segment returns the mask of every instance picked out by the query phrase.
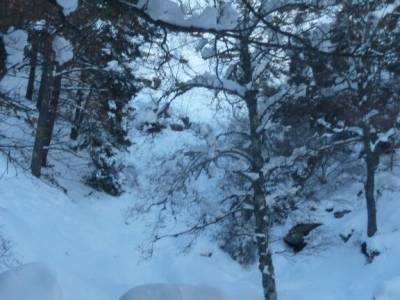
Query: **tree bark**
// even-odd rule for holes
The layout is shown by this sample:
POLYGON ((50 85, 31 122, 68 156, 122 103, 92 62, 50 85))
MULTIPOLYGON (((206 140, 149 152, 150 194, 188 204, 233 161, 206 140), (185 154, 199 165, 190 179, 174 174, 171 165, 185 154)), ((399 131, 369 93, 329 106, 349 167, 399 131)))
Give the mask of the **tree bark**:
MULTIPOLYGON (((43 167, 47 166, 47 158, 51 141, 52 139, 55 123, 57 115, 59 99, 60 95, 62 79, 62 75, 57 75, 54 79, 53 85, 53 89, 50 101, 49 110, 49 116, 47 120, 47 124, 46 127, 47 131, 45 135, 44 147, 43 151, 42 160, 42 165, 43 167)), ((59 71, 57 68, 57 73, 59 71)))
POLYGON ((369 129, 365 128, 364 131, 364 146, 365 156, 366 170, 365 193, 366 202, 367 210, 367 233, 368 237, 372 237, 377 231, 377 213, 375 195, 375 173, 379 163, 379 156, 371 147, 371 141, 369 129))
MULTIPOLYGON (((259 129, 260 123, 258 108, 258 104, 257 91, 247 91, 244 99, 247 105, 251 140, 250 153, 252 158, 251 173, 258 174, 258 178, 252 182, 254 207, 255 227, 255 234, 257 243, 259 258, 259 269, 261 273, 263 290, 265 300, 277 300, 277 293, 275 279, 275 274, 272 257, 272 254, 269 243, 269 234, 270 216, 266 201, 265 178, 263 173, 264 161, 262 150, 262 133, 259 129)), ((252 65, 248 39, 244 36, 241 40, 241 54, 240 59, 243 76, 240 83, 244 86, 252 82, 253 78, 252 74, 253 70, 252 65)))
POLYGON ((6 73, 7 70, 6 65, 7 53, 6 51, 4 42, 2 37, 0 34, 0 81, 6 73))
POLYGON ((89 102, 92 95, 92 89, 91 89, 88 94, 85 101, 82 91, 78 91, 78 101, 74 116, 73 123, 70 134, 70 138, 75 141, 76 141, 80 133, 80 128, 83 121, 84 116, 86 107, 89 102))
POLYGON ((39 46, 38 37, 36 34, 32 33, 31 36, 31 41, 30 62, 30 70, 27 88, 26 94, 26 98, 30 100, 34 99, 33 98, 34 88, 36 76, 36 72, 38 56, 38 50, 39 46))
POLYGON ((54 54, 52 48, 52 39, 50 35, 46 34, 44 38, 44 45, 43 58, 44 60, 42 77, 38 100, 39 110, 39 117, 38 119, 36 133, 34 146, 32 154, 31 171, 34 176, 39 177, 41 176, 41 170, 43 163, 44 150, 46 143, 46 138, 48 135, 48 129, 49 119, 51 118, 50 105, 53 90, 54 58, 54 54))
POLYGON ((259 122, 257 100, 254 94, 246 97, 249 114, 251 141, 252 168, 252 172, 258 175, 258 179, 253 181, 254 213, 256 226, 255 231, 259 256, 259 267, 262 277, 262 282, 265 300, 277 300, 277 295, 274 268, 272 258, 272 254, 269 245, 269 232, 270 216, 266 201, 265 182, 265 178, 262 170, 264 165, 264 160, 262 152, 262 135, 258 132, 259 122))

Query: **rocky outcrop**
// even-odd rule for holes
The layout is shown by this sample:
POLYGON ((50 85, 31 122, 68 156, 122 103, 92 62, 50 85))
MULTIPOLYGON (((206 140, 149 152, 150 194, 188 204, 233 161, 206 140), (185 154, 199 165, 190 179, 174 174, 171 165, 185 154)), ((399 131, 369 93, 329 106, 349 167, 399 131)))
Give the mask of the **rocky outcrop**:
POLYGON ((305 237, 313 230, 322 225, 322 223, 301 223, 292 227, 284 238, 285 243, 292 248, 295 253, 302 251, 307 244, 305 241, 305 237))

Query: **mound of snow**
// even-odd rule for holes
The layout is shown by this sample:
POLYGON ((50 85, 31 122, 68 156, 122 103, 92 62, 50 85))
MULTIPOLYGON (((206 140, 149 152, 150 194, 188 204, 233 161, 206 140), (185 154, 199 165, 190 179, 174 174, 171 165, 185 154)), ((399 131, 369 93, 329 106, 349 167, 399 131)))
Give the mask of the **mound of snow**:
POLYGON ((19 267, 0 274, 0 300, 7 300, 62 300, 62 294, 57 282, 56 277, 48 268, 41 264, 37 263, 33 263, 31 264, 23 265, 19 267))
POLYGON ((135 287, 124 295, 120 300, 230 300, 222 292, 216 289, 207 287, 199 287, 187 285, 167 284, 149 284, 135 287))
POLYGON ((70 14, 78 8, 78 0, 56 0, 59 5, 63 8, 63 13, 66 15, 70 14))
POLYGON ((400 299, 400 276, 395 278, 384 283, 378 292, 374 299, 379 300, 396 300, 400 299))

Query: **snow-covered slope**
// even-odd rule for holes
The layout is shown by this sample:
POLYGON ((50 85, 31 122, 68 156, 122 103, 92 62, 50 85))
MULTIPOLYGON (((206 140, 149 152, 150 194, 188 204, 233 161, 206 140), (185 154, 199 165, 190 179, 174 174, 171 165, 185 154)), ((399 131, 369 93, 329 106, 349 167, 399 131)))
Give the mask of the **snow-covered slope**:
POLYGON ((37 264, 30 264, 24 265, 12 270, 5 272, 0 275, 0 299, 5 300, 24 300, 28 299, 33 300, 62 300, 62 292, 57 281, 56 276, 53 272, 43 265, 35 263, 37 264))
MULTIPOLYGON (((190 252, 182 253, 179 240, 165 240, 156 245, 153 258, 144 261, 140 247, 150 239, 150 226, 152 216, 131 218, 129 223, 125 222, 126 210, 143 196, 142 191, 133 189, 117 199, 92 191, 77 182, 70 184, 68 195, 20 170, 15 171, 2 156, 0 165, 3 175, 0 180, 0 220, 3 235, 11 239, 15 256, 23 263, 38 262, 43 263, 56 272, 66 300, 117 300, 129 290, 137 285, 157 283, 203 285, 218 288, 233 300, 262 299, 259 275, 256 266, 244 270, 205 238, 198 241, 190 252), (214 254, 210 257, 205 257, 200 254, 210 251, 214 254)), ((274 242, 277 278, 280 300, 308 300, 321 299, 344 300, 351 299, 360 300, 371 299, 375 295, 380 300, 399 299, 398 278, 400 274, 400 235, 399 184, 398 175, 381 172, 379 177, 380 197, 378 201, 379 223, 380 229, 378 235, 370 243, 382 253, 371 264, 367 264, 365 258, 360 252, 360 245, 363 240, 366 219, 362 197, 357 197, 357 192, 361 187, 360 182, 341 187, 336 193, 325 195, 325 202, 337 209, 350 208, 354 211, 340 219, 335 218, 322 207, 316 215, 324 224, 311 235, 309 244, 304 252, 297 255, 292 254, 281 241, 274 242), (344 234, 353 230, 353 235, 346 244, 339 237, 340 232, 344 234)), ((162 151, 153 145, 137 143, 146 151, 162 151)), ((288 226, 277 228, 273 235, 277 238, 287 230, 288 226)), ((174 133, 168 132, 158 140, 168 139, 173 144, 174 133)), ((132 152, 132 162, 144 152, 132 152)), ((151 154, 148 161, 140 161, 143 166, 150 163, 151 154)))
MULTIPOLYGON (((60 285, 63 291, 65 300, 103 300, 118 299, 130 289, 138 285, 157 282, 168 283, 182 283, 217 287, 226 292, 234 288, 230 293, 235 300, 251 297, 256 300, 259 295, 258 280, 254 280, 256 272, 243 270, 224 254, 217 251, 211 259, 201 256, 202 251, 214 250, 206 241, 200 242, 190 254, 184 254, 174 241, 168 240, 157 246, 153 259, 145 261, 139 247, 149 239, 147 222, 139 218, 128 226, 125 222, 126 211, 135 201, 136 195, 128 193, 119 200, 96 192, 88 196, 82 185, 80 191, 71 191, 71 197, 67 196, 61 191, 42 182, 19 170, 17 174, 10 169, 0 180, 0 217, 3 234, 12 240, 14 253, 22 263, 37 262, 45 264, 57 272, 60 285), (82 192, 81 198, 72 195, 77 195, 82 192)), ((6 169, 6 161, 2 156, 1 171, 6 169)))
POLYGON ((212 289, 207 287, 198 287, 187 285, 178 285, 156 284, 149 284, 136 287, 126 293, 120 300, 205 300, 203 299, 212 300, 228 300, 228 298, 222 293, 216 289, 212 289))

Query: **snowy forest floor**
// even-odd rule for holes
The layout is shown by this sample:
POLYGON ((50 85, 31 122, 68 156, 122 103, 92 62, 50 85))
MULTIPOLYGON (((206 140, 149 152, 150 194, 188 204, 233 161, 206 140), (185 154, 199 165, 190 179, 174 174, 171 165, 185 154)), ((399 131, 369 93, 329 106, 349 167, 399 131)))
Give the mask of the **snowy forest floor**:
MULTIPOLYGON (((256 265, 244 269, 222 251, 207 235, 201 236, 189 251, 185 251, 186 242, 179 239, 165 239, 155 244, 153 256, 146 259, 146 251, 153 238, 152 234, 153 224, 158 218, 157 211, 128 216, 131 207, 157 196, 154 177, 158 175, 163 160, 194 141, 193 134, 189 132, 178 133, 167 129, 155 137, 132 132, 133 145, 124 159, 131 176, 128 180, 132 183, 121 197, 115 198, 93 190, 83 184, 82 174, 87 166, 83 160, 64 152, 50 151, 50 167, 43 181, 32 177, 28 172, 10 163, 4 155, 0 153, 0 234, 11 242, 11 248, 4 260, 3 271, 19 263, 41 262, 56 272, 66 300, 117 300, 132 287, 148 283, 180 283, 209 286, 221 289, 233 300, 263 300, 259 273, 256 265), (53 178, 57 184, 51 183, 48 178, 53 178)), ((395 158, 395 171, 388 172, 383 163, 377 179, 379 233, 368 243, 382 253, 371 264, 367 264, 366 259, 361 253, 360 246, 365 239, 366 223, 366 211, 363 195, 358 192, 363 189, 362 182, 353 178, 342 178, 337 186, 320 190, 316 196, 318 200, 314 205, 308 201, 301 213, 291 215, 285 224, 273 230, 273 245, 279 300, 373 300, 400 300, 400 180, 399 159, 395 158), (304 251, 296 255, 283 243, 282 238, 293 224, 304 221, 316 221, 324 223, 308 237, 308 244, 304 251), (345 209, 353 211, 338 220, 333 213, 345 209), (343 242, 339 235, 352 233, 349 242, 343 242)), ((210 105, 201 101, 208 97, 200 93, 186 96, 192 103, 187 102, 179 108, 195 122, 218 122, 206 108, 210 105)), ((1 123, 1 130, 16 143, 32 145, 32 137, 22 119, 10 118, 1 123)), ((24 84, 14 78, 6 78, 1 84, 11 90, 25 90, 24 84)), ((207 182, 203 188, 211 197, 213 193, 207 182)), ((171 233, 183 226, 177 223, 170 226, 171 233)))
MULTIPOLYGON (((41 262, 56 271, 66 300, 88 299, 105 300, 117 299, 130 288, 144 283, 183 283, 218 287, 235 300, 262 299, 259 274, 256 266, 245 269, 240 266, 206 237, 200 238, 189 252, 183 251, 181 241, 173 239, 163 240, 156 244, 152 258, 145 259, 141 247, 151 240, 152 221, 158 216, 150 214, 126 218, 127 211, 137 201, 143 200, 151 194, 151 183, 140 181, 120 198, 114 198, 92 190, 73 178, 73 171, 65 167, 57 179, 61 185, 67 188, 68 194, 49 184, 36 179, 20 169, 13 167, 1 156, 0 167, 2 174, 0 181, 0 219, 2 235, 12 242, 12 256, 22 263, 41 262), (204 257, 203 253, 213 252, 212 257, 204 257)), ((400 274, 399 187, 399 172, 391 173, 380 171, 378 183, 380 194, 378 205, 379 232, 373 240, 374 247, 382 253, 372 264, 367 264, 365 258, 360 252, 360 245, 363 240, 366 220, 363 197, 356 197, 362 186, 359 182, 343 185, 333 193, 321 194, 323 204, 309 217, 325 224, 309 236, 309 244, 303 253, 295 255, 282 243, 282 237, 296 217, 274 231, 275 264, 280 299, 288 300, 295 299, 302 300, 325 299, 340 300, 353 299, 358 300, 373 299, 374 295, 381 293, 380 300, 399 299, 395 291, 400 274), (334 218, 332 212, 326 212, 327 207, 336 211, 345 208, 355 211, 339 219, 334 218), (352 237, 346 244, 339 238, 339 234, 346 234, 354 230, 352 237)), ((174 143, 177 148, 182 141, 177 133, 166 131, 151 142, 148 137, 136 137, 137 143, 133 146, 129 158, 132 163, 140 161, 138 171, 152 168, 156 154, 162 151, 172 151, 174 143)))

